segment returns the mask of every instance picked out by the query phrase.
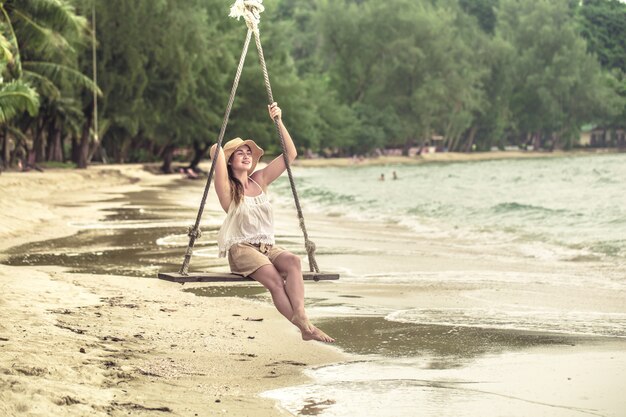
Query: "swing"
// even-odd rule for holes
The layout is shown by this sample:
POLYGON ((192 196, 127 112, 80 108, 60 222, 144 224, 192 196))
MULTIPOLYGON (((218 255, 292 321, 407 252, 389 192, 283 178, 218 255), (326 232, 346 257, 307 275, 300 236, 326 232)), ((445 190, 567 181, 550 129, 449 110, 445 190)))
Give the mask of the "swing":
MULTIPOLYGON (((221 147, 226 128, 252 34, 253 33, 270 105, 274 101, 261 43, 258 26, 260 19, 260 13, 265 10, 261 4, 262 0, 237 0, 231 8, 229 17, 239 18, 243 16, 248 29, 241 56, 218 138, 217 147, 221 147)), ((188 269, 195 242, 201 235, 199 226, 215 169, 216 157, 212 162, 204 192, 195 222, 188 230, 189 242, 182 265, 178 273, 159 273, 158 278, 178 283, 193 282, 231 282, 252 280, 252 278, 230 273, 189 273, 188 269)), ((304 280, 339 280, 339 274, 333 273, 324 273, 320 272, 314 256, 315 244, 309 240, 287 153, 284 139, 280 130, 277 117, 274 123, 281 141, 283 156, 290 183, 299 221, 304 237, 309 262, 310 272, 303 272, 304 280)))

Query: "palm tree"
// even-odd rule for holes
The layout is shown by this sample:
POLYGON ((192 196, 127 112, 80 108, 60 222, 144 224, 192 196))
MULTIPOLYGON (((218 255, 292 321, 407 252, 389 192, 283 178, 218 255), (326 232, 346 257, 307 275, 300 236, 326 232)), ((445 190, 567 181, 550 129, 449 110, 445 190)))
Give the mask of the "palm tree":
MULTIPOLYGON (((88 32, 88 24, 85 18, 77 14, 73 5, 67 0, 0 0, 0 35, 0 50, 0 60, 4 60, 4 66, 0 68, 0 76, 4 75, 11 83, 2 88, 7 89, 6 104, 12 104, 11 111, 6 113, 14 118, 25 110, 29 110, 30 117, 27 124, 32 127, 35 142, 46 140, 41 130, 49 120, 63 116, 53 113, 60 106, 54 106, 53 102, 69 97, 79 98, 82 91, 99 91, 94 82, 78 70, 78 51, 86 43, 88 32), (38 113, 30 110, 44 104, 37 119, 33 117, 38 113), (32 100, 33 93, 39 94, 39 101, 32 100), (30 107, 23 107, 26 102, 30 102, 30 107)), ((35 148, 42 149, 42 143, 34 143, 35 148)))
POLYGON ((37 93, 27 84, 20 80, 16 80, 5 82, 3 76, 7 67, 14 63, 14 57, 11 51, 11 45, 8 39, 0 32, 0 152, 0 159, 6 167, 10 159, 8 139, 8 130, 7 123, 12 119, 20 115, 26 111, 32 116, 36 116, 39 106, 39 98, 37 93))
POLYGON ((0 126, 6 124, 9 120, 26 111, 33 116, 37 113, 38 104, 38 97, 36 92, 25 83, 16 80, 5 83, 2 75, 7 67, 15 62, 14 57, 11 51, 11 44, 7 38, 0 32, 0 126))

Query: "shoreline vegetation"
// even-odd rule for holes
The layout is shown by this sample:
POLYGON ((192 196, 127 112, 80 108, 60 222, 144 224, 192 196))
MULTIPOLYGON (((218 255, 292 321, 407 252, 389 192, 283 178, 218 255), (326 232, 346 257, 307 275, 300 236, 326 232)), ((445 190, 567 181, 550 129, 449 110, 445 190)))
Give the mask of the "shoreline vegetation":
MULTIPOLYGON (((499 148, 556 149, 626 147, 626 50, 621 41, 626 30, 626 4, 612 0, 584 2, 526 0, 463 0, 422 4, 405 0, 320 1, 302 2, 266 0, 262 21, 262 36, 273 87, 289 128, 298 133, 297 146, 304 152, 370 155, 381 149, 437 148, 458 152, 499 148)), ((208 139, 218 137, 229 91, 237 91, 237 100, 228 117, 228 128, 242 137, 252 137, 269 155, 281 152, 273 124, 268 121, 262 78, 254 59, 249 59, 237 89, 232 82, 245 31, 244 23, 228 17, 223 0, 177 2, 165 0, 156 7, 153 0, 91 2, 84 0, 8 0, 0 3, 3 29, 0 33, 0 165, 5 168, 32 167, 51 161, 85 167, 93 163, 139 163, 162 161, 161 170, 169 174, 174 160, 184 158, 193 171, 210 150, 208 139), (152 42, 146 42, 137 29, 152 34, 152 42)))

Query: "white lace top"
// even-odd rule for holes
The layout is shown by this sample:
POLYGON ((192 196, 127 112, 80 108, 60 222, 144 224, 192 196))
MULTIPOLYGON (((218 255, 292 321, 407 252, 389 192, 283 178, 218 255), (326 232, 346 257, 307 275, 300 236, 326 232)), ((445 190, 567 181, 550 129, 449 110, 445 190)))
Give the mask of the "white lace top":
POLYGON ((273 209, 265 192, 261 191, 260 195, 252 197, 244 195, 243 199, 238 206, 233 200, 230 204, 227 215, 220 229, 218 236, 219 257, 225 257, 230 247, 238 243, 245 242, 255 244, 261 243, 274 245, 275 241, 274 235, 273 216, 273 209))

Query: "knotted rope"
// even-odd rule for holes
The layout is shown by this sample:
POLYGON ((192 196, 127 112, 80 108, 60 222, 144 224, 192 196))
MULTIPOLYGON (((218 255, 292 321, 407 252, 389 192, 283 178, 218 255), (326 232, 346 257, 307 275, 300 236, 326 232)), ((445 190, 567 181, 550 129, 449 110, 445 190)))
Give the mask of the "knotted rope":
MULTIPOLYGON (((237 0, 231 7, 229 16, 238 19, 243 17, 248 28, 246 39, 224 117, 217 144, 218 150, 221 146, 245 59, 252 33, 254 33, 255 40, 270 105, 274 100, 259 34, 260 13, 264 11, 262 0, 237 0)), ((283 158, 287 171, 301 229, 303 233, 311 272, 320 272, 314 254, 316 247, 314 243, 309 239, 292 172, 287 153, 285 141, 279 126, 278 118, 274 118, 274 123, 280 139, 283 152, 283 158)), ((200 237, 201 233, 199 226, 214 172, 217 158, 214 156, 195 224, 187 231, 190 239, 183 263, 180 270, 180 274, 187 275, 193 247, 196 239, 200 237)))
POLYGON ((260 13, 264 12, 264 7, 262 4, 262 0, 236 0, 234 4, 231 7, 229 16, 238 19, 243 17, 249 30, 253 30, 257 29, 260 22, 260 13))

